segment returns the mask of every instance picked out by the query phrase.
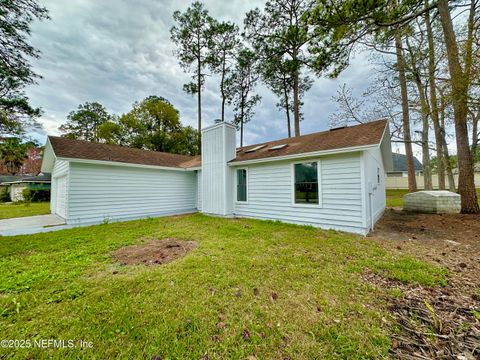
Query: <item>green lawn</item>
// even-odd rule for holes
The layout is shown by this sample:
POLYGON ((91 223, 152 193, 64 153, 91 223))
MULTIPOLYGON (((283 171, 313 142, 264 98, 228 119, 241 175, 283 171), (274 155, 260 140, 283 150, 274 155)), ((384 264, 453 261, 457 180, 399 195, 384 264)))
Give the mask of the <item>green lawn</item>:
POLYGON ((50 212, 49 206, 50 206, 49 202, 42 202, 40 203, 22 203, 4 204, 0 204, 0 219, 5 219, 10 218, 31 216, 49 214, 50 212))
POLYGON ((388 277, 405 282, 417 282, 428 285, 445 284, 446 270, 409 257, 391 254, 366 238, 330 231, 266 221, 215 218, 196 214, 187 216, 144 220, 94 226, 33 235, 0 238, 0 324, 2 339, 67 339, 91 341, 94 349, 0 349, 0 358, 4 355, 21 358, 44 358, 207 359, 246 359, 250 356, 260 359, 365 358, 382 358, 387 356, 390 345, 389 333, 394 330, 381 295, 390 290, 378 289, 360 279, 361 272, 367 267, 388 277), (162 266, 122 266, 113 262, 111 252, 126 245, 164 238, 198 241, 198 247, 182 259, 162 266))
MULTIPOLYGON (((386 192, 386 206, 389 207, 403 207, 403 196, 408 193, 408 189, 387 189, 386 192)), ((478 188, 477 190, 479 205, 480 203, 480 188, 478 188)))
POLYGON ((408 193, 408 189, 387 189, 386 192, 386 206, 389 207, 403 207, 403 196, 408 193))

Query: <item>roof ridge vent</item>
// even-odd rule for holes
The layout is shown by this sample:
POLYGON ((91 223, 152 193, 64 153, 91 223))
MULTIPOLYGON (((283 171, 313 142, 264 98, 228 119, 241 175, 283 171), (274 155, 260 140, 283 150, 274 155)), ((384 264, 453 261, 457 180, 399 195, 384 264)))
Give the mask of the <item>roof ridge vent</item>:
POLYGON ((275 145, 269 148, 268 150, 272 151, 273 150, 278 150, 288 147, 288 144, 284 143, 285 144, 281 144, 275 145))
POLYGON ((346 126, 337 126, 339 127, 330 128, 329 131, 334 131, 344 129, 348 127, 346 126))
POLYGON ((266 144, 261 144, 263 145, 259 145, 252 148, 244 151, 246 153, 254 152, 263 148, 267 146, 266 144))

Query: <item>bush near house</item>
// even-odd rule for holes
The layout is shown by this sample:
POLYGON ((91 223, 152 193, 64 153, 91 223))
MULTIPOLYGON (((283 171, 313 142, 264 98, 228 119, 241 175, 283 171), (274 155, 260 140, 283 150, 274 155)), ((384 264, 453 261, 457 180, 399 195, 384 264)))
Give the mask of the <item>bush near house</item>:
POLYGON ((11 200, 9 191, 8 187, 4 187, 0 192, 0 202, 10 202, 11 200))
POLYGON ((23 198, 25 202, 45 202, 50 201, 50 195, 51 193, 49 189, 43 189, 27 188, 22 191, 23 198))

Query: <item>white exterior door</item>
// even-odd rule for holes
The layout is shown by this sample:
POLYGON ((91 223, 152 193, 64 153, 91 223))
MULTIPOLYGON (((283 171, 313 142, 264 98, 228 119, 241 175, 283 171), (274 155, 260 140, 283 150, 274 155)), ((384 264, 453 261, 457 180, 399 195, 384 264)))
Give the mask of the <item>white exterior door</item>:
POLYGON ((56 188, 55 209, 55 213, 60 216, 64 218, 66 217, 66 180, 66 176, 67 175, 56 178, 56 188))

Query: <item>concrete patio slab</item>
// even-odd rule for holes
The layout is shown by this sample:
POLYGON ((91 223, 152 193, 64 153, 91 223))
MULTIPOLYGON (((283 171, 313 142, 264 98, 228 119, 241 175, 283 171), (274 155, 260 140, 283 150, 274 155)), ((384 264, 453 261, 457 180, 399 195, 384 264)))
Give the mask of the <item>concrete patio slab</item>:
POLYGON ((0 235, 7 236, 30 234, 41 232, 52 231, 53 229, 58 230, 65 227, 65 220, 57 215, 50 214, 48 215, 42 215, 26 217, 22 217, 0 220, 0 235))

